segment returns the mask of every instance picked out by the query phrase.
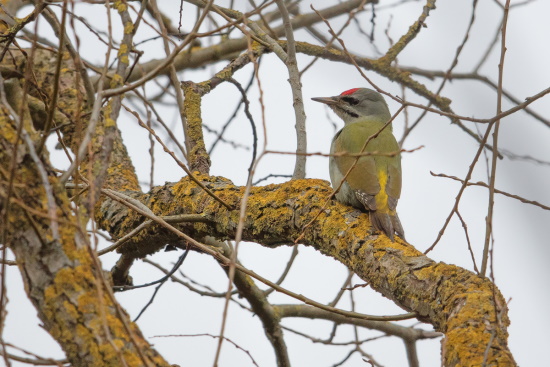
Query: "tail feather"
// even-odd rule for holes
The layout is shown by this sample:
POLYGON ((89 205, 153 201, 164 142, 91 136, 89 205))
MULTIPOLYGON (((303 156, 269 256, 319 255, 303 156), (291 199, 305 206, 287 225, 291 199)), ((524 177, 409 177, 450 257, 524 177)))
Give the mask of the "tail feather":
POLYGON ((397 214, 393 215, 386 213, 378 211, 370 211, 369 213, 370 221, 374 228, 386 234, 387 237, 394 243, 394 233, 396 233, 404 240, 404 231, 397 214))
POLYGON ((404 240, 405 240, 405 236, 403 227, 402 226, 399 218, 396 212, 395 215, 391 216, 391 220, 396 234, 404 240))

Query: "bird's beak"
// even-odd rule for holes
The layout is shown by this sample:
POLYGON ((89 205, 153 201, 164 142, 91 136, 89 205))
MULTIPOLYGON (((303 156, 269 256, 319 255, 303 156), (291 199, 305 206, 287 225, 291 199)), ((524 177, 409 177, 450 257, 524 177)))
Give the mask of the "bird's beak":
POLYGON ((336 97, 315 97, 310 99, 312 99, 312 100, 329 105, 329 106, 338 104, 336 97))

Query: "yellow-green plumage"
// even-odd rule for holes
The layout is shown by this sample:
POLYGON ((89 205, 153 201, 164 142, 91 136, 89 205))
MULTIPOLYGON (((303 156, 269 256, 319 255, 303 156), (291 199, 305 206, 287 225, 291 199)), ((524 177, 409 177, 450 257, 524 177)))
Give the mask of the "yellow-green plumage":
POLYGON ((401 162, 398 143, 392 133, 390 124, 381 130, 390 118, 390 114, 386 104, 381 95, 369 89, 362 88, 345 92, 339 96, 327 98, 317 98, 313 100, 328 104, 347 124, 333 138, 331 148, 331 154, 335 154, 329 159, 330 176, 334 189, 341 187, 336 194, 336 199, 344 204, 368 211, 372 225, 378 230, 382 231, 393 241, 395 232, 404 239, 404 232, 396 212, 396 207, 401 191, 401 162), (359 153, 368 139, 378 133, 377 137, 370 140, 363 151, 372 154, 359 157, 347 155, 359 153), (341 183, 346 175, 345 182, 341 183))
MULTIPOLYGON (((376 228, 384 232, 393 240, 393 231, 397 232, 400 236, 404 237, 400 223, 395 223, 396 207, 401 191, 401 164, 399 154, 392 156, 374 154, 360 157, 346 156, 345 153, 359 153, 367 139, 378 132, 384 124, 366 119, 345 126, 335 137, 331 148, 331 154, 337 153, 345 155, 334 157, 330 169, 331 180, 335 188, 339 186, 342 179, 351 168, 352 169, 336 196, 337 200, 345 204, 369 211, 372 224, 376 228)), ((375 138, 368 142, 364 152, 375 153, 392 153, 399 152, 399 147, 390 130, 386 128, 375 138)))

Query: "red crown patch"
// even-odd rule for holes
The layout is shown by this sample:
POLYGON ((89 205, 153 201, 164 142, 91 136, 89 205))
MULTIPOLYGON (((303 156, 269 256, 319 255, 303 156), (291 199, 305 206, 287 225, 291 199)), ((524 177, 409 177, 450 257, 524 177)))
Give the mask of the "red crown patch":
POLYGON ((341 93, 340 96, 349 95, 354 93, 360 88, 355 88, 353 89, 347 90, 341 93))

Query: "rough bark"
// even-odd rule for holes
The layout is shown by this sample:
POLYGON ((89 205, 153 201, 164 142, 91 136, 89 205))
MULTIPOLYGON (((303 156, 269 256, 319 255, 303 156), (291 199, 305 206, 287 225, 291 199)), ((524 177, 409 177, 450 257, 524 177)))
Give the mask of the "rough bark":
MULTIPOLYGON (((14 175, 8 211, 6 216, 2 215, 0 226, 5 236, 3 241, 14 253, 25 284, 26 292, 37 310, 44 328, 59 342, 72 366, 166 366, 170 365, 146 342, 135 324, 130 321, 127 314, 116 302, 108 284, 103 278, 103 273, 99 261, 90 246, 85 229, 73 211, 65 189, 59 185, 53 170, 44 156, 41 161, 48 173, 48 177, 57 207, 55 211, 59 233, 58 239, 53 235, 52 224, 48 216, 49 202, 35 162, 30 158, 27 147, 18 137, 16 124, 3 107, 0 114, 0 214, 7 208, 10 176, 14 175), (15 158, 15 170, 10 169, 15 158)), ((24 128, 31 133, 32 127, 28 124, 24 128)))
MULTIPOLYGON (((482 365, 487 350, 486 366, 511 366, 516 365, 507 345, 507 327, 509 323, 506 303, 495 285, 487 279, 459 267, 431 260, 409 244, 399 240, 393 243, 385 237, 370 233, 369 223, 366 215, 343 205, 333 202, 322 208, 331 191, 328 182, 320 180, 297 180, 282 184, 251 188, 242 240, 257 242, 269 247, 292 244, 299 236, 304 235, 300 243, 310 246, 344 264, 379 292, 407 311, 415 312, 420 320, 431 323, 437 331, 445 333, 442 348, 444 366, 482 365), (316 217, 307 230, 302 228, 316 217)), ((125 192, 152 209, 159 216, 182 214, 201 214, 212 223, 183 223, 177 227, 193 238, 202 238, 208 235, 221 239, 232 239, 235 235, 239 214, 238 208, 231 211, 226 209, 186 177, 178 182, 157 187, 148 194, 125 192)), ((118 250, 126 256, 143 257, 161 249, 165 244, 178 241, 175 235, 153 226, 137 235, 118 250)), ((141 223, 145 219, 114 201, 104 201, 101 209, 104 220, 99 224, 117 239, 141 223)), ((245 188, 234 186, 228 179, 202 176, 201 181, 228 204, 238 206, 245 188)))

